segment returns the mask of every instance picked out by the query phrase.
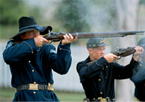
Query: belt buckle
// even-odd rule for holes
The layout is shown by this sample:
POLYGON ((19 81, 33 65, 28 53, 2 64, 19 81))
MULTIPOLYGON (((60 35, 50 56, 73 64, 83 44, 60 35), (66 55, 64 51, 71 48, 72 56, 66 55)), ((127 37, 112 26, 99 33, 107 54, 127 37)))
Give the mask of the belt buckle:
POLYGON ((54 91, 54 87, 53 84, 48 83, 48 85, 47 89, 51 91, 54 91))
POLYGON ((98 97, 98 100, 100 100, 100 102, 107 102, 106 98, 98 97))
POLYGON ((38 84, 29 84, 29 90, 38 90, 38 84))

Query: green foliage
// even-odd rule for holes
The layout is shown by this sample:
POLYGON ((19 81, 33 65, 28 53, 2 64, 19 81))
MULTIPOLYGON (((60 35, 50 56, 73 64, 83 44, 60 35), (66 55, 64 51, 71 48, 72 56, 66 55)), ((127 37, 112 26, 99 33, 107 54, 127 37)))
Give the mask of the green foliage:
POLYGON ((140 0, 140 4, 145 5, 145 0, 140 0))
POLYGON ((0 11, 1 9, 0 13, 1 13, 0 19, 1 17, 0 22, 2 25, 12 24, 10 25, 16 24, 18 20, 21 15, 26 14, 27 11, 26 11, 23 0, 22 1, 20 0, 11 0, 13 1, 9 0, 0 0, 0 11))
POLYGON ((0 22, 0 24, 3 25, 17 25, 18 23, 19 18, 23 16, 33 16, 37 19, 39 18, 37 17, 41 17, 40 15, 41 11, 40 13, 41 9, 40 8, 36 6, 32 6, 32 4, 28 5, 27 1, 23 0, 0 0, 0 19, 1 17, 0 22))
MULTIPOLYGON (((42 14, 40 14, 41 9, 37 6, 32 6, 32 4, 27 4, 29 3, 24 0, 0 0, 0 39, 8 39, 15 35, 17 33, 18 33, 19 26, 18 23, 19 18, 23 16, 34 16, 36 20, 37 21, 41 18, 42 14)), ((39 24, 38 21, 37 23, 39 24)))
POLYGON ((63 0, 59 6, 57 11, 55 15, 55 19, 56 19, 63 25, 65 29, 67 29, 68 32, 73 32, 77 31, 75 32, 85 31, 89 31, 90 28, 86 21, 85 16, 86 18, 87 11, 85 5, 83 5, 83 1, 81 0, 63 0))
POLYGON ((0 39, 9 39, 13 36, 18 33, 18 31, 19 27, 14 25, 0 25, 0 39))

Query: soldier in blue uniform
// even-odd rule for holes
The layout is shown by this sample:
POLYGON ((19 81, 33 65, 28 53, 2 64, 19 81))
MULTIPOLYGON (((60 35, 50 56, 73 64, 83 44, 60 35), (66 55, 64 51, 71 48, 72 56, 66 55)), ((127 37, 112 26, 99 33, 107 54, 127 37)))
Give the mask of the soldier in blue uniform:
MULTIPOLYGON (((141 101, 145 101, 145 52, 142 53, 144 54, 142 54, 140 60, 139 61, 140 65, 139 63, 138 67, 134 68, 133 71, 133 77, 132 75, 131 79, 135 86, 135 90, 134 94, 137 99, 141 101)), ((138 44, 136 45, 141 46, 145 49, 145 38, 142 38, 138 43, 138 44)))
POLYGON ((13 102, 18 101, 16 102, 23 101, 33 101, 31 102, 37 101, 54 102, 59 101, 59 100, 53 91, 54 90, 53 83, 54 83, 52 74, 52 70, 60 74, 66 74, 68 71, 70 67, 72 59, 71 56, 70 45, 73 41, 77 40, 77 37, 73 38, 71 34, 68 34, 64 35, 64 39, 59 43, 57 51, 56 52, 56 48, 51 44, 48 44, 49 41, 45 39, 42 35, 48 33, 48 30, 52 31, 52 27, 50 26, 40 27, 42 26, 37 25, 36 21, 35 21, 34 17, 24 17, 24 16, 19 19, 19 32, 14 36, 13 36, 11 40, 7 42, 6 48, 3 53, 3 57, 5 62, 10 66, 11 73, 12 75, 12 79, 11 81, 12 87, 16 88, 15 98, 14 96, 13 102))
POLYGON ((89 53, 89 55, 87 59, 78 63, 77 66, 77 71, 79 75, 80 79, 80 81, 82 84, 83 88, 85 92, 86 98, 84 101, 91 102, 89 101, 98 102, 102 102, 100 101, 106 102, 110 102, 115 101, 114 83, 114 79, 121 79, 130 78, 132 74, 132 68, 133 68, 138 65, 138 58, 141 53, 143 53, 144 49, 143 48, 138 46, 135 48, 136 50, 130 63, 131 64, 129 64, 125 66, 119 65, 120 64, 113 62, 119 57, 111 53, 105 55, 105 48, 106 44, 104 40, 104 38, 92 38, 90 39, 89 39, 86 45, 89 53), (90 64, 88 63, 92 61, 94 61, 94 62, 90 64))

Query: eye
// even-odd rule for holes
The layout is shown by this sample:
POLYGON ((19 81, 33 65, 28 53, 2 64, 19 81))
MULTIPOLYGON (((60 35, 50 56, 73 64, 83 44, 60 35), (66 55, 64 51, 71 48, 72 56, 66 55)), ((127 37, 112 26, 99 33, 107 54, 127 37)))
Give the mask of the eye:
POLYGON ((29 35, 34 35, 35 33, 34 32, 30 32, 29 35))

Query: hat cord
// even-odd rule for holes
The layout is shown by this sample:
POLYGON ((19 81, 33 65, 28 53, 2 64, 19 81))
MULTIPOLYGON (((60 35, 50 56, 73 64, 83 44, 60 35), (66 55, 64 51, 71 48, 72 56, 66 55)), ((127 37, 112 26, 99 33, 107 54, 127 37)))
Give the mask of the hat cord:
POLYGON ((41 27, 38 25, 33 25, 31 26, 26 26, 19 29, 19 32, 24 29, 31 28, 35 28, 40 31, 44 30, 43 29, 43 27, 41 27))

